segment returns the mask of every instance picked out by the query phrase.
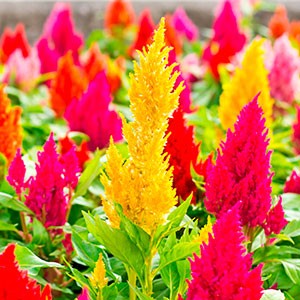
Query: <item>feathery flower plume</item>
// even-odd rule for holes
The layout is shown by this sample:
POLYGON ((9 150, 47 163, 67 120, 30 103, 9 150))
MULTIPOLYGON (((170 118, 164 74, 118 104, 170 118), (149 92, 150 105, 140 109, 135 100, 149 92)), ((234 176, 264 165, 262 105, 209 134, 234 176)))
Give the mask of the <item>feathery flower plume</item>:
POLYGON ((50 93, 50 100, 51 106, 56 113, 58 117, 62 117, 68 107, 73 99, 79 100, 87 86, 87 81, 83 73, 80 68, 74 65, 74 63, 71 52, 69 50, 64 56, 59 59, 58 65, 58 69, 55 76, 51 82, 50 93))
POLYGON ((25 167, 21 157, 20 151, 18 151, 16 156, 9 169, 9 173, 7 179, 19 195, 25 187, 28 188, 28 192, 25 196, 25 203, 35 214, 38 219, 44 224, 47 229, 50 226, 61 226, 65 224, 68 207, 72 190, 76 188, 80 171, 77 158, 73 147, 69 152, 60 157, 56 151, 56 145, 54 140, 52 133, 44 146, 42 151, 38 153, 38 161, 35 166, 36 175, 32 176, 25 183, 25 167))
POLYGON ((84 289, 83 287, 82 293, 79 295, 78 300, 90 300, 88 289, 86 286, 84 289))
POLYGON ((290 176, 287 180, 284 187, 284 193, 293 193, 300 194, 300 175, 294 170, 293 170, 291 175, 290 176))
POLYGON ((278 5, 275 10, 274 14, 270 20, 268 25, 270 34, 272 37, 276 39, 281 36, 286 32, 288 31, 289 26, 289 22, 285 6, 281 5, 278 5))
POLYGON ((112 35, 113 34, 115 33, 113 32, 119 28, 123 29, 127 28, 135 23, 135 13, 132 6, 129 1, 125 0, 112 0, 108 5, 105 12, 104 17, 104 25, 105 29, 109 31, 112 35))
POLYGON ((231 2, 227 0, 224 4, 223 8, 219 14, 215 19, 213 24, 213 28, 214 34, 212 38, 207 46, 204 50, 202 58, 204 61, 208 63, 213 76, 219 81, 219 74, 218 67, 220 64, 224 64, 229 63, 235 54, 242 50, 246 42, 246 38, 245 34, 240 31, 238 24, 237 18, 233 10, 231 2))
POLYGON ((106 286, 108 282, 108 278, 105 277, 106 273, 105 265, 103 261, 103 257, 101 252, 96 263, 94 270, 91 275, 90 280, 92 284, 95 288, 102 289, 106 286))
POLYGON ((292 139, 294 150, 298 156, 300 153, 300 106, 297 106, 297 117, 296 121, 293 125, 293 132, 292 139))
POLYGON ((270 161, 271 151, 267 151, 268 143, 267 137, 268 131, 265 126, 265 121, 262 110, 258 105, 258 95, 250 103, 243 108, 234 126, 234 131, 228 130, 226 141, 221 144, 221 148, 218 152, 215 166, 211 162, 207 168, 205 205, 208 211, 215 214, 218 219, 226 212, 234 206, 237 202, 241 201, 240 212, 241 224, 253 227, 263 224, 271 207, 271 182, 270 161))
POLYGON ((270 70, 269 77, 268 75, 271 91, 271 96, 279 100, 290 103, 294 101, 296 96, 299 91, 300 76, 300 59, 297 50, 293 48, 287 35, 284 34, 275 41, 274 46, 274 56, 272 66, 270 70))
POLYGON ((149 9, 146 9, 141 12, 139 20, 138 31, 136 38, 134 42, 129 49, 129 55, 133 56, 136 50, 141 51, 142 51, 143 47, 144 47, 151 43, 151 38, 153 34, 155 27, 154 21, 153 20, 149 9))
POLYGON ((202 243, 200 256, 194 255, 194 259, 191 263, 192 278, 188 283, 187 300, 195 299, 208 300, 214 299, 225 300, 231 299, 238 300, 260 300, 263 290, 262 286, 263 282, 261 276, 262 265, 252 269, 252 261, 251 254, 247 254, 246 250, 242 244, 244 240, 242 229, 239 222, 238 207, 236 206, 225 214, 217 221, 213 227, 213 235, 210 235, 208 244, 202 243))
POLYGON ((257 93, 261 92, 257 103, 262 107, 267 127, 269 128, 272 121, 272 109, 274 101, 271 97, 268 79, 268 73, 264 65, 264 54, 262 45, 264 41, 263 39, 255 39, 247 49, 243 59, 241 68, 236 68, 235 74, 233 76, 230 81, 223 86, 223 92, 220 97, 219 116, 222 125, 224 129, 233 129, 234 123, 243 107, 253 99, 257 93))
POLYGON ((108 146, 111 135, 115 141, 120 141, 122 138, 122 133, 121 131, 122 123, 116 111, 110 108, 112 100, 111 98, 109 85, 104 71, 101 71, 89 85, 87 90, 79 100, 74 99, 67 109, 65 114, 65 118, 68 122, 69 126, 72 131, 79 131, 87 134, 91 138, 87 145, 92 152, 98 148, 102 149, 108 146))
POLYGON ((112 142, 107 152, 107 159, 106 174, 102 174, 101 179, 105 189, 106 197, 103 201, 104 209, 113 227, 119 227, 119 218, 115 209, 115 203, 119 203, 123 207, 123 212, 128 218, 151 235, 164 220, 164 216, 177 202, 175 191, 172 187, 172 171, 169 167, 168 160, 163 152, 167 137, 165 133, 168 126, 168 119, 178 104, 179 93, 184 89, 181 83, 175 90, 174 85, 178 76, 177 72, 173 73, 174 65, 168 66, 168 54, 170 49, 164 45, 164 19, 162 19, 159 27, 154 36, 154 42, 140 54, 140 65, 134 63, 134 74, 130 76, 131 87, 129 91, 130 105, 134 121, 130 123, 123 122, 123 134, 128 143, 130 157, 125 162, 112 142))
POLYGON ((208 216, 207 223, 207 224, 203 226, 200 230, 199 235, 192 241, 201 245, 203 243, 208 244, 209 238, 211 234, 213 237, 213 225, 212 225, 210 216, 208 216))
POLYGON ((76 64, 79 64, 79 56, 78 51, 83 44, 83 36, 75 31, 73 19, 70 5, 65 3, 56 3, 52 11, 44 25, 43 34, 36 45, 41 63, 41 74, 56 71, 59 58, 64 55, 70 50, 76 64))
POLYGON ((42 290, 35 280, 30 278, 27 271, 20 269, 18 264, 14 253, 16 245, 10 243, 0 255, 0 279, 1 277, 0 286, 0 299, 5 300, 29 299, 32 300, 52 300, 50 285, 46 285, 44 289, 42 290))
POLYGON ((22 129, 21 124, 21 114, 22 110, 21 107, 17 106, 12 107, 10 100, 4 91, 4 85, 1 85, 0 88, 0 151, 6 158, 9 164, 13 159, 19 147, 20 149, 22 142, 22 137, 21 133, 22 129))
POLYGON ((29 55, 30 51, 30 46, 27 39, 24 26, 23 24, 18 24, 13 32, 10 28, 5 28, 0 41, 0 60, 2 63, 6 63, 10 56, 15 50, 19 49, 21 52, 23 57, 25 58, 29 55))
POLYGON ((168 14, 166 14, 165 17, 165 30, 166 28, 165 35, 165 40, 167 45, 172 47, 175 54, 179 56, 180 55, 182 54, 183 42, 179 37, 178 34, 173 26, 172 20, 172 16, 168 14))
POLYGON ((173 26, 177 33, 178 33, 182 36, 184 36, 187 40, 192 41, 194 41, 198 39, 199 35, 199 31, 197 27, 187 15, 183 7, 178 7, 175 11, 172 16, 172 22, 173 26))

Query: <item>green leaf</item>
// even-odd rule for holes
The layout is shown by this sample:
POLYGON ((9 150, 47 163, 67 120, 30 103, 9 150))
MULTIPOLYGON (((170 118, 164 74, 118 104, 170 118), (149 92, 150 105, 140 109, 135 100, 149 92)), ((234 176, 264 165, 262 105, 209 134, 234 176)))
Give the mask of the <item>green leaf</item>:
POLYGON ((300 235, 300 220, 292 220, 292 221, 288 223, 283 232, 283 234, 284 234, 290 237, 295 237, 300 235))
POLYGON ((50 240, 49 234, 44 226, 40 221, 35 218, 33 220, 33 235, 32 244, 41 245, 46 245, 50 240))
POLYGON ((19 263, 20 267, 29 270, 37 268, 53 268, 51 267, 60 268, 64 268, 64 266, 58 263, 54 262, 50 262, 43 260, 37 256, 30 250, 26 247, 17 244, 16 247, 15 252, 16 258, 19 263))
POLYGON ((104 245, 107 250, 117 258, 135 270, 140 279, 143 278, 144 261, 143 256, 139 248, 135 245, 127 234, 119 229, 113 228, 104 221, 97 216, 93 217, 84 212, 83 213, 86 223, 88 229, 100 243, 100 244, 104 245))
POLYGON ((33 212, 25 205, 20 201, 11 196, 11 195, 0 192, 0 205, 2 205, 4 207, 17 211, 21 212, 25 212, 29 214, 33 215, 33 212))
POLYGON ((286 273, 291 280, 294 284, 299 284, 300 282, 300 259, 283 259, 285 260, 281 260, 281 264, 282 264, 286 273))
POLYGON ((75 194, 72 198, 76 198, 84 195, 94 179, 100 174, 102 164, 100 160, 103 153, 103 152, 99 150, 95 152, 95 156, 88 164, 86 168, 82 174, 79 180, 79 182, 77 186, 75 194))
POLYGON ((18 231, 15 226, 15 225, 7 223, 7 222, 0 220, 0 231, 12 231, 16 232, 18 231))
POLYGON ((282 194, 282 203, 285 214, 286 219, 289 221, 295 220, 299 220, 300 218, 300 205, 299 207, 300 199, 300 195, 292 193, 284 193, 286 194, 282 194))
POLYGON ((278 290, 268 289, 263 291, 263 295, 260 300, 285 300, 285 298, 284 294, 280 291, 278 290))

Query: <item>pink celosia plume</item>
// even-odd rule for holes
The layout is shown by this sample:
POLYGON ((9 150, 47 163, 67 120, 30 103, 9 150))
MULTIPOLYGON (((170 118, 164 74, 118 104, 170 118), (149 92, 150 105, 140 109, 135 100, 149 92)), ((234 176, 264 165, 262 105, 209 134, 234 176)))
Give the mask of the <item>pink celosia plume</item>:
POLYGON ((300 194, 300 177, 299 173, 294 170, 293 169, 292 173, 285 183, 284 189, 284 193, 293 193, 300 194))
POLYGON ((109 85, 104 71, 101 71, 90 83, 88 88, 80 100, 73 100, 73 101, 66 110, 65 117, 72 131, 80 131, 85 133, 90 137, 90 141, 88 142, 88 146, 91 151, 94 151, 97 147, 101 149, 108 146, 110 137, 111 135, 116 142, 122 139, 122 122, 116 111, 111 109, 111 102, 112 102, 109 85))
POLYGON ((242 243, 244 242, 245 238, 239 221, 238 206, 236 205, 222 216, 213 227, 213 235, 210 235, 208 244, 202 243, 200 256, 194 255, 194 259, 191 263, 192 278, 188 283, 187 300, 194 300, 199 299, 204 300, 210 300, 214 299, 223 300, 259 300, 262 295, 262 286, 263 282, 261 276, 262 265, 252 269, 252 261, 251 254, 247 254, 246 250, 242 243))

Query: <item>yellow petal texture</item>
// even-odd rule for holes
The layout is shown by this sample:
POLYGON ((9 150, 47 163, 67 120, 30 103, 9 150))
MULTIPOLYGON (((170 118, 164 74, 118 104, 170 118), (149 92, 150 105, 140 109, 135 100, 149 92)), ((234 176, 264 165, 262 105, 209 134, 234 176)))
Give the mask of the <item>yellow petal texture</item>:
POLYGON ((210 234, 213 235, 213 231, 212 226, 211 219, 208 215, 207 224, 202 227, 199 234, 193 241, 201 245, 203 243, 208 244, 210 234))
POLYGON ((93 286, 100 289, 104 288, 107 284, 108 282, 108 278, 105 277, 106 272, 105 265, 103 261, 102 253, 100 253, 99 257, 94 270, 91 275, 90 280, 93 286))
POLYGON ((106 173, 101 175, 101 181, 104 185, 106 197, 103 201, 104 209, 113 227, 119 227, 119 218, 115 209, 115 203, 119 203, 122 207, 124 214, 132 221, 150 234, 154 232, 158 225, 163 223, 166 215, 177 202, 175 191, 172 187, 172 170, 168 168, 169 164, 163 151, 166 140, 165 132, 168 125, 168 119, 178 105, 178 99, 183 88, 182 83, 174 90, 174 85, 178 75, 173 69, 175 65, 168 66, 168 57, 170 48, 165 46, 164 35, 164 19, 162 19, 158 29, 154 34, 154 42, 146 49, 139 53, 139 64, 134 62, 134 72, 130 78, 130 87, 129 91, 130 107, 134 120, 128 124, 123 117, 123 134, 128 143, 129 157, 125 162, 118 152, 112 141, 107 152, 107 160, 106 173))
POLYGON ((219 116, 223 128, 227 130, 228 128, 233 129, 233 126, 242 108, 253 99, 256 94, 261 93, 258 99, 258 103, 262 108, 264 112, 264 116, 266 119, 266 125, 269 129, 272 121, 272 109, 274 102, 270 95, 270 89, 268 79, 268 72, 264 65, 264 52, 263 47, 264 39, 255 39, 249 46, 246 51, 242 63, 241 68, 237 67, 235 73, 231 79, 223 85, 223 92, 220 97, 219 116))

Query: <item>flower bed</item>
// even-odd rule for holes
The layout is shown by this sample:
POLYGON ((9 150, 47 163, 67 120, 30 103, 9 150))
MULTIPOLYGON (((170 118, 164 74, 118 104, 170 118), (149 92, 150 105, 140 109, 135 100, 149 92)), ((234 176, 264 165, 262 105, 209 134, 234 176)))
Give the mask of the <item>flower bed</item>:
POLYGON ((137 17, 130 3, 123 0, 113 0, 107 6, 103 31, 96 29, 86 39, 76 30, 70 4, 56 3, 45 24, 42 35, 33 46, 28 43, 24 26, 20 23, 13 29, 5 28, 0 40, 0 54, 2 82, 0 89, 0 166, 0 232, 1 238, 0 299, 93 299, 155 299, 260 300, 299 299, 300 293, 300 175, 299 171, 300 123, 299 89, 300 85, 300 22, 289 19, 283 6, 272 7, 259 1, 221 1, 217 8, 211 31, 196 27, 181 7, 161 18, 159 24, 155 24, 147 8, 137 17), (255 23, 255 13, 270 8, 275 10, 267 28, 255 23))

